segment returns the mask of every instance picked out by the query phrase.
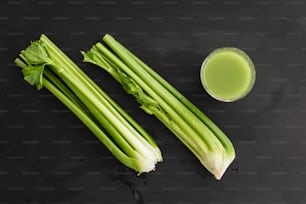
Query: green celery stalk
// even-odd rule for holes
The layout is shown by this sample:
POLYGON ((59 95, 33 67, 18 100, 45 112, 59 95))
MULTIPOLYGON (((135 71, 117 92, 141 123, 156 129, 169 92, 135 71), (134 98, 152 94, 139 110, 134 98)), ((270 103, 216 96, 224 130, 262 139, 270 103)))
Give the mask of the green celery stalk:
POLYGON ((25 80, 39 89, 45 87, 76 115, 97 137, 112 153, 118 160, 128 167, 140 173, 154 170, 157 162, 162 161, 161 153, 157 145, 148 133, 117 104, 100 88, 49 39, 43 34, 38 41, 34 41, 27 49, 21 52, 15 62, 22 70, 25 80))
POLYGON ((235 157, 235 151, 233 146, 228 138, 209 118, 178 91, 152 69, 133 54, 111 36, 107 34, 103 38, 102 42, 97 42, 88 52, 82 52, 85 62, 90 62, 104 69, 114 77, 122 85, 126 92, 134 96, 141 105, 142 109, 149 114, 153 114, 181 140, 199 160, 217 179, 221 179, 226 170, 235 157))

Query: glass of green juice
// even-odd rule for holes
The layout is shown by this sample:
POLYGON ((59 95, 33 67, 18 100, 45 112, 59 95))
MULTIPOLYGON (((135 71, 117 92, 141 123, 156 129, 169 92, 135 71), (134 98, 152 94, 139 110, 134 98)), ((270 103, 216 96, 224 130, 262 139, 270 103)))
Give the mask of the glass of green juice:
POLYGON ((225 47, 223 48, 219 48, 213 51, 207 56, 202 65, 200 74, 201 82, 204 88, 208 93, 212 97, 220 101, 227 102, 232 102, 240 99, 246 96, 250 92, 253 87, 255 82, 256 74, 255 67, 252 61, 246 53, 241 50, 237 48, 231 47, 225 47))

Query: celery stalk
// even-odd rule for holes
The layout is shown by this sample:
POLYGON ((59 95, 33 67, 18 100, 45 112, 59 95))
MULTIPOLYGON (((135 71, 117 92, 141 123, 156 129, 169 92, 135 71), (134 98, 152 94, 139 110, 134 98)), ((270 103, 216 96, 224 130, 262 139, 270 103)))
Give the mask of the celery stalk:
POLYGON ((154 170, 157 162, 162 161, 161 153, 157 145, 148 133, 117 104, 100 88, 75 64, 46 36, 42 35, 38 41, 34 41, 28 48, 20 53, 19 57, 15 61, 16 65, 21 67, 25 80, 38 89, 45 87, 75 114, 97 137, 112 153, 118 160, 128 167, 140 173, 154 170))
POLYGON ((221 179, 226 170, 235 157, 235 151, 233 146, 228 138, 209 118, 178 91, 152 69, 133 54, 111 36, 107 34, 103 38, 102 42, 97 42, 88 52, 82 52, 85 62, 90 62, 104 69, 109 73, 122 85, 126 92, 134 96, 141 105, 142 109, 149 114, 153 114, 167 127, 174 133, 181 142, 187 146, 190 150, 199 160, 217 179, 221 179))

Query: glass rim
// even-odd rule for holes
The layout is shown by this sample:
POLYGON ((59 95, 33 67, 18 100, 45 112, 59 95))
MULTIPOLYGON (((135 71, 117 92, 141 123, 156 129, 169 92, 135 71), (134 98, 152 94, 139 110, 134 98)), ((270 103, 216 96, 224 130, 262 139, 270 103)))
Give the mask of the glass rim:
POLYGON ((226 102, 233 102, 241 99, 248 95, 254 86, 256 78, 256 72, 254 63, 246 53, 240 49, 235 47, 222 47, 214 50, 209 53, 201 65, 200 76, 201 83, 205 90, 210 96, 219 101, 226 102), (247 63, 250 70, 251 76, 250 80, 246 89, 243 93, 235 97, 231 98, 221 97, 215 94, 211 91, 210 91, 208 87, 204 76, 205 76, 205 69, 207 64, 211 57, 212 57, 217 53, 226 52, 224 51, 229 51, 237 54, 244 59, 247 63))

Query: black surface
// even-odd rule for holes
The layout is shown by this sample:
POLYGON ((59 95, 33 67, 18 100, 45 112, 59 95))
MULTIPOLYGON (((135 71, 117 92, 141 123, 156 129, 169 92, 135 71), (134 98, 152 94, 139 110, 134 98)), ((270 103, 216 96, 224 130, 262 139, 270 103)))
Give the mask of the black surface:
POLYGON ((150 0, 118 1, 114 0, 102 1, 69 0, 64 1, 44 0, 31 1, 23 0, 10 0, 0 2, 0 92, 1 96, 0 107, 0 203, 118 203, 175 204, 224 203, 240 204, 245 203, 306 203, 306 129, 305 125, 306 111, 306 76, 305 72, 306 52, 305 19, 306 1, 281 1, 267 0, 245 1, 180 1, 174 0, 156 1, 150 0), (163 152, 164 162, 158 165, 155 172, 137 177, 134 172, 121 166, 97 140, 63 105, 45 90, 39 92, 34 88, 23 81, 21 71, 12 63, 19 51, 25 48, 31 40, 38 39, 41 33, 45 33, 91 76, 120 104, 132 114, 151 134, 155 138, 163 152), (91 65, 82 63, 82 58, 78 51, 87 49, 106 33, 110 33, 148 63, 214 120, 229 136, 233 142, 238 156, 221 181, 215 180, 174 136, 154 118, 143 113, 133 98, 125 94, 117 83, 103 71, 91 65), (206 94, 200 85, 199 74, 200 64, 207 54, 214 49, 222 46, 234 46, 242 49, 248 53, 255 63, 257 74, 256 84, 252 92, 243 100, 232 103, 223 103, 215 101, 206 94))

